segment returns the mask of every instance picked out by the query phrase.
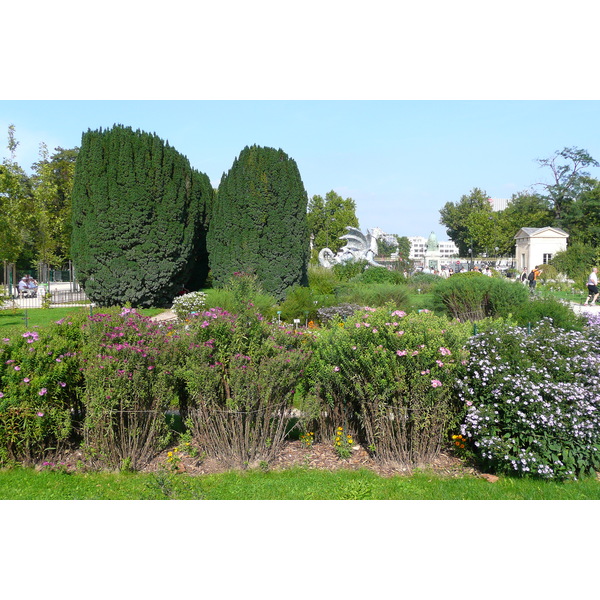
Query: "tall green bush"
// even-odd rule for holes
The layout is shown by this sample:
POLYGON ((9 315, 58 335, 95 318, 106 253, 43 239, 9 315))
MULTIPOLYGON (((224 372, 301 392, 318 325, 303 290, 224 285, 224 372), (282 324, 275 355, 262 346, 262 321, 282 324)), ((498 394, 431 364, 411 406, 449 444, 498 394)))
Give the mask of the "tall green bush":
POLYGON ((488 317, 506 317, 511 313, 520 309, 529 299, 528 290, 523 286, 510 280, 489 277, 479 273, 463 273, 453 275, 447 279, 440 279, 433 289, 435 309, 443 311, 450 316, 460 319, 476 320, 488 317))
POLYGON ((185 286, 197 289, 207 274, 206 233, 208 212, 212 199, 212 188, 207 176, 193 169, 186 158, 156 136, 120 125, 108 130, 87 131, 83 134, 81 147, 76 163, 72 199, 72 255, 79 280, 91 300, 101 306, 123 305, 129 303, 136 307, 169 306, 176 294, 185 286))
POLYGON ((222 177, 214 204, 208 236, 209 261, 214 283, 223 287, 235 272, 255 274, 266 292, 279 300, 283 299, 287 289, 296 285, 307 285, 307 270, 309 258, 309 242, 307 218, 307 195, 296 163, 281 150, 256 146, 244 148, 227 174, 222 177))

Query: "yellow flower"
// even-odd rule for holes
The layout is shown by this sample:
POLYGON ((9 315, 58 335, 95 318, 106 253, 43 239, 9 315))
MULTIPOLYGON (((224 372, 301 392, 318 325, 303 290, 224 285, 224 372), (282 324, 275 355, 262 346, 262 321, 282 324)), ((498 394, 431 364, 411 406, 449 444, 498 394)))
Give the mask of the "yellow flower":
POLYGON ((170 450, 168 453, 168 456, 169 458, 173 456, 173 454, 170 450))

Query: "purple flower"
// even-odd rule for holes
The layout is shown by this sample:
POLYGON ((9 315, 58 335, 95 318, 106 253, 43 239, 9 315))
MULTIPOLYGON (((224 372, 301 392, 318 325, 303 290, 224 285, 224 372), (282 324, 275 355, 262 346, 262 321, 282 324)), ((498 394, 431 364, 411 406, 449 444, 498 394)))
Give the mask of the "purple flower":
POLYGON ((62 388, 66 387, 66 383, 64 382, 58 382, 59 386, 64 387, 62 388))

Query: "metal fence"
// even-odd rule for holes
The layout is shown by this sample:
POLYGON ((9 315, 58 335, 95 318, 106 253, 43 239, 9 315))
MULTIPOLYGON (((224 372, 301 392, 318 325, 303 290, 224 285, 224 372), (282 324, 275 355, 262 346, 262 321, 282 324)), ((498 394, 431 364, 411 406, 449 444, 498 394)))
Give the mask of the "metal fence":
POLYGON ((14 264, 5 262, 0 283, 0 295, 5 298, 4 302, 0 303, 2 308, 37 308, 59 306, 81 306, 90 305, 85 293, 76 280, 74 271, 71 263, 64 269, 59 270, 49 269, 47 265, 40 263, 37 269, 23 270, 17 270, 14 264))

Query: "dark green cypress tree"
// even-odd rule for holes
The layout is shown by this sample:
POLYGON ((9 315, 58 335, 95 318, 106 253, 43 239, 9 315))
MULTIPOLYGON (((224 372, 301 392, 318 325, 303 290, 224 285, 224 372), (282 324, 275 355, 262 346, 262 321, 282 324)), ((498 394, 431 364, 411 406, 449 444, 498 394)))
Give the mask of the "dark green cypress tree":
POLYGON ((116 124, 111 130, 89 131, 83 134, 81 147, 76 163, 72 197, 72 243, 71 252, 78 278, 90 299, 102 306, 121 305, 128 302, 135 307, 168 306, 180 289, 191 281, 198 285, 198 281, 207 270, 206 243, 206 209, 210 205, 212 190, 207 176, 192 169, 187 159, 154 134, 150 134, 116 124))
POLYGON ((218 286, 223 286, 236 271, 256 274, 265 291, 280 299, 284 297, 287 289, 295 285, 307 285, 307 271, 309 255, 309 240, 307 218, 307 195, 296 162, 288 157, 283 151, 254 145, 243 149, 227 174, 223 175, 215 199, 207 239, 210 266, 214 283, 218 286))

